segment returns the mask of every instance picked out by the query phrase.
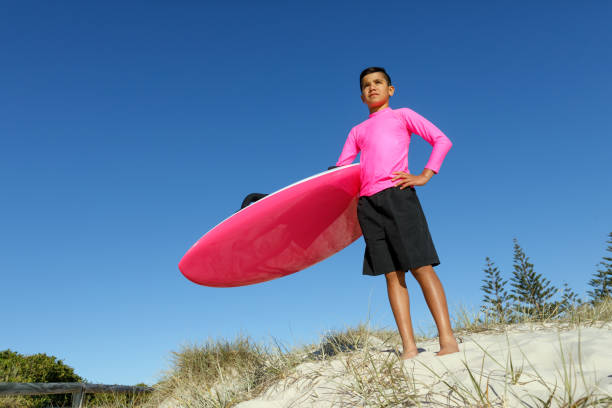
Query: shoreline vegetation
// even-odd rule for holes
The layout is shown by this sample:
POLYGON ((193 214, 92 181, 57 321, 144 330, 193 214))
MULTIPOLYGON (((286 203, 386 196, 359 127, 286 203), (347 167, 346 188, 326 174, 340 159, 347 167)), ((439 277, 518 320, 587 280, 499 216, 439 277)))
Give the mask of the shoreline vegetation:
MULTIPOLYGON (((460 344, 460 352, 439 357, 434 355, 438 348, 436 337, 417 338, 420 354, 413 359, 401 360, 401 339, 396 330, 372 327, 369 320, 356 326, 324 334, 318 343, 289 349, 276 340, 266 345, 260 344, 243 335, 231 340, 210 340, 200 345, 188 345, 171 354, 172 365, 148 395, 96 395, 89 398, 88 407, 115 408, 233 407, 246 408, 315 407, 559 407, 567 408, 612 407, 612 354, 608 351, 612 340, 612 256, 604 256, 590 282, 589 299, 583 300, 566 284, 562 291, 537 272, 515 238, 513 271, 510 280, 504 278, 491 259, 486 258, 482 282, 483 300, 480 309, 471 312, 462 307, 453 314, 453 330, 460 344)), ((2 397, 0 408, 39 407, 31 397, 2 397)), ((612 233, 609 233, 607 252, 612 255, 612 233)))

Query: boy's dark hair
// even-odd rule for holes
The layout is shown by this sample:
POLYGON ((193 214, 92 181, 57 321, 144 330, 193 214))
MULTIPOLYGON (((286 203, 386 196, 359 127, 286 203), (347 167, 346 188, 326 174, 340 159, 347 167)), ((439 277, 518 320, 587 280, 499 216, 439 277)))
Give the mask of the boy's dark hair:
POLYGON ((383 67, 370 67, 363 70, 360 75, 360 92, 362 89, 362 81, 363 77, 369 74, 376 72, 382 72, 384 75, 387 81, 389 87, 391 85, 391 81, 390 77, 383 67))

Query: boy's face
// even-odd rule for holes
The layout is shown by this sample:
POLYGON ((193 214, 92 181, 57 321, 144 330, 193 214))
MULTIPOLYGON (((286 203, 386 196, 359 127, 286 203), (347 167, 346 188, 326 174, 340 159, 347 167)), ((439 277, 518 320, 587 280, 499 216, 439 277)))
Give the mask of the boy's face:
POLYGON ((384 74, 381 72, 374 72, 363 77, 361 84, 362 89, 361 98, 364 103, 368 105, 369 108, 377 107, 388 103, 390 96, 392 96, 394 92, 394 87, 388 84, 384 74))

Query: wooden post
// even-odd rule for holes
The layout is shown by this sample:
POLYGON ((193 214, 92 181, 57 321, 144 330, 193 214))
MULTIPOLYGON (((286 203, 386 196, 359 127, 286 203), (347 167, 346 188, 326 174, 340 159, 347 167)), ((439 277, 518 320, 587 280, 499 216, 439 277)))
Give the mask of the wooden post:
POLYGON ((73 393, 72 396, 72 408, 83 408, 83 403, 85 399, 86 394, 85 392, 85 388, 83 385, 80 390, 73 393))

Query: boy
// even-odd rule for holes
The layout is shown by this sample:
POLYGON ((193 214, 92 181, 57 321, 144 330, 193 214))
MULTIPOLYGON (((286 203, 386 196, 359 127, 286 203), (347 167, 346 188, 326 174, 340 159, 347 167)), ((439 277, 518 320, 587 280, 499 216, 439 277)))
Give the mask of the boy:
POLYGON ((423 186, 437 173, 452 143, 438 128, 412 110, 405 108, 393 110, 389 107, 389 98, 395 93, 389 75, 381 67, 369 67, 360 74, 361 99, 368 107, 370 112, 369 119, 351 129, 336 166, 349 165, 361 150, 361 188, 357 212, 366 245, 363 268, 363 275, 385 275, 390 303, 403 344, 402 360, 418 355, 411 322, 409 300, 404 273, 409 269, 420 285, 439 332, 440 350, 438 356, 458 352, 458 346, 452 332, 444 290, 433 268, 440 263, 421 207, 414 186, 423 186), (434 147, 426 167, 420 175, 410 175, 408 168, 408 148, 412 132, 418 134, 434 147))

